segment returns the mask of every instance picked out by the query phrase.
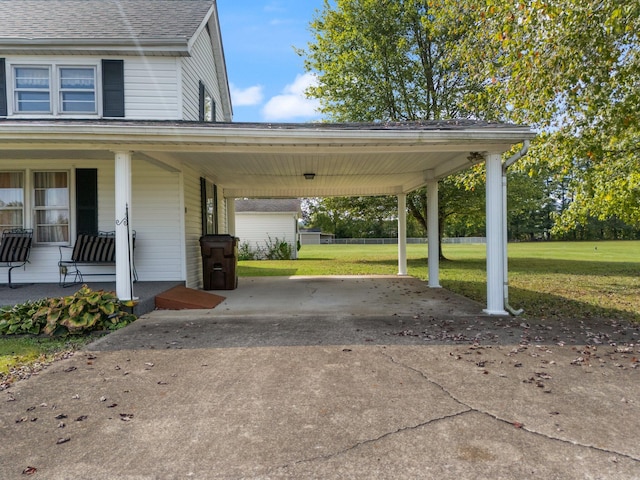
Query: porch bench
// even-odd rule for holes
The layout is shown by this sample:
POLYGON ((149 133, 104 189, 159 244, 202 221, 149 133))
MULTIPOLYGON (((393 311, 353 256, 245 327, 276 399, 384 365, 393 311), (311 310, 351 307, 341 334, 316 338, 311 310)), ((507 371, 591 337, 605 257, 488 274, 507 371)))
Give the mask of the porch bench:
MULTIPOLYGON (((115 272, 93 273, 82 273, 78 266, 115 266, 115 231, 106 232, 100 231, 96 233, 78 233, 74 246, 59 246, 60 258, 58 263, 59 271, 59 285, 65 287, 80 283, 84 281, 84 276, 115 275, 115 272), (66 251, 72 249, 71 257, 68 259, 64 259, 66 251), (74 275, 73 282, 67 282, 67 276, 74 275)), ((132 258, 132 270, 134 281, 137 281, 137 274, 133 260, 133 250, 135 247, 135 230, 132 235, 133 241, 131 256, 132 258)))
POLYGON ((13 269, 26 265, 29 262, 30 248, 31 250, 33 229, 13 228, 15 229, 7 229, 3 230, 0 246, 0 267, 8 268, 8 287, 15 288, 11 279, 11 273, 13 269))

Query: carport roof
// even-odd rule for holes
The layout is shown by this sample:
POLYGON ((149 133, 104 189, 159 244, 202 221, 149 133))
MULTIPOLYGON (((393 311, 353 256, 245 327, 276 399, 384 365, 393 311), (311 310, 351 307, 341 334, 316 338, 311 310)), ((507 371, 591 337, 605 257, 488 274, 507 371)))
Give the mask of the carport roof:
POLYGON ((485 153, 502 153, 536 135, 526 126, 470 120, 455 120, 405 123, 338 124, 332 123, 208 123, 173 121, 79 120, 12 120, 0 120, 0 151, 3 158, 10 159, 84 160, 113 159, 115 151, 132 151, 134 161, 147 161, 177 172, 187 165, 223 187, 225 197, 269 197, 273 198, 350 195, 394 195, 409 192, 424 185, 431 179, 440 179, 481 162, 485 153), (312 179, 306 179, 304 174, 314 174, 312 179))

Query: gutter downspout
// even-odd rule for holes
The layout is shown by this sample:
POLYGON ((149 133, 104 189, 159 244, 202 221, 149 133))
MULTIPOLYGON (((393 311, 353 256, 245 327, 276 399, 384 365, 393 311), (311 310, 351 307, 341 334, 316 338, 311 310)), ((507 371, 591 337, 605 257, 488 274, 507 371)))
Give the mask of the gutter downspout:
POLYGON ((530 140, 525 140, 522 149, 505 161, 502 166, 502 178, 503 200, 503 241, 504 247, 503 251, 504 285, 504 308, 510 313, 515 316, 521 315, 524 311, 523 309, 515 310, 509 303, 508 261, 507 249, 508 239, 507 216, 507 169, 518 160, 527 154, 530 144, 530 140))

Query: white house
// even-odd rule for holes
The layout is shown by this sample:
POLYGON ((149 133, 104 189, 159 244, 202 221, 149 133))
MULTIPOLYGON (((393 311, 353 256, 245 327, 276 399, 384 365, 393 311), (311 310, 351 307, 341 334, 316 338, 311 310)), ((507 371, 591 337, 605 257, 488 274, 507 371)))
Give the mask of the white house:
MULTIPOLYGON (((427 184, 431 211, 430 238, 437 239, 437 180, 482 161, 487 163, 487 313, 504 313, 503 280, 505 242, 503 238, 502 153, 534 136, 529 127, 467 120, 398 124, 234 124, 215 0, 3 0, 0 12, 0 228, 23 227, 35 230, 30 263, 12 273, 16 282, 58 282, 58 245, 73 245, 77 233, 88 230, 116 231, 116 292, 121 299, 131 298, 131 264, 128 254, 131 231, 136 230, 135 265, 139 280, 184 281, 186 286, 197 288, 203 286, 199 239, 203 233, 235 233, 234 198, 291 198, 340 195, 396 195, 400 202, 399 274, 407 274, 403 208, 406 194, 427 184)), ((429 254, 429 285, 438 287, 438 258, 429 254)))
POLYGON ((276 242, 286 242, 289 246, 293 259, 297 259, 298 244, 299 240, 298 221, 301 215, 301 203, 299 199, 235 199, 235 236, 239 238, 240 245, 246 244, 253 252, 259 252, 272 245, 276 242))

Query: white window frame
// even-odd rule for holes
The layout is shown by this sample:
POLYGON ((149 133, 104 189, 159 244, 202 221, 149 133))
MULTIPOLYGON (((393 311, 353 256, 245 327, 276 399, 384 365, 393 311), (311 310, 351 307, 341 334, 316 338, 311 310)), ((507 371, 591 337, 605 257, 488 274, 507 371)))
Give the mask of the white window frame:
POLYGON ((101 62, 97 61, 36 61, 21 61, 17 60, 6 63, 11 76, 11 83, 7 82, 7 86, 11 89, 11 96, 13 100, 10 105, 9 115, 15 118, 32 118, 36 116, 75 118, 100 118, 102 107, 101 62), (16 68, 49 68, 49 80, 50 108, 48 112, 43 111, 31 112, 18 110, 17 92, 25 89, 16 89, 16 68), (92 69, 94 73, 94 110, 90 112, 63 112, 62 93, 70 89, 61 89, 61 70, 65 68, 83 68, 92 69))
POLYGON ((71 193, 72 187, 71 183, 72 177, 68 170, 33 169, 28 172, 30 183, 30 207, 31 212, 34 243, 38 245, 67 245, 71 242, 72 228, 72 214, 71 204, 72 198, 71 193), (62 206, 57 205, 51 206, 38 206, 36 203, 36 193, 35 176, 39 173, 64 173, 66 176, 66 188, 67 190, 66 205, 62 206), (67 221, 66 225, 67 233, 67 240, 59 241, 38 241, 38 229, 39 225, 37 221, 37 212, 42 211, 50 211, 53 210, 66 210, 67 214, 67 221))
POLYGON ((56 70, 56 78, 58 90, 58 95, 59 115, 96 115, 98 111, 98 103, 97 99, 98 95, 97 88, 97 67, 94 65, 59 65, 56 70), (67 87, 62 87, 62 69, 78 69, 91 70, 93 73, 93 89, 86 89, 67 87), (83 111, 65 110, 64 105, 64 93, 73 93, 74 92, 85 93, 89 92, 93 93, 93 109, 90 111, 83 111))
POLYGON ((14 109, 17 113, 25 115, 32 115, 51 114, 53 106, 52 83, 51 65, 41 64, 35 64, 31 65, 27 64, 21 64, 12 66, 12 83, 14 103, 14 109), (17 71, 21 68, 41 69, 48 71, 48 89, 39 88, 19 87, 17 85, 18 78, 17 71), (20 105, 19 94, 22 92, 46 92, 49 94, 49 108, 46 110, 31 111, 27 110, 20 110, 19 105, 20 105))
POLYGON ((6 228, 25 228, 25 224, 26 220, 25 216, 27 191, 26 188, 26 172, 22 170, 2 170, 0 173, 16 174, 20 174, 22 183, 21 187, 22 191, 22 205, 18 206, 0 206, 0 211, 21 211, 22 223, 19 225, 4 225, 0 227, 0 231, 6 228))

